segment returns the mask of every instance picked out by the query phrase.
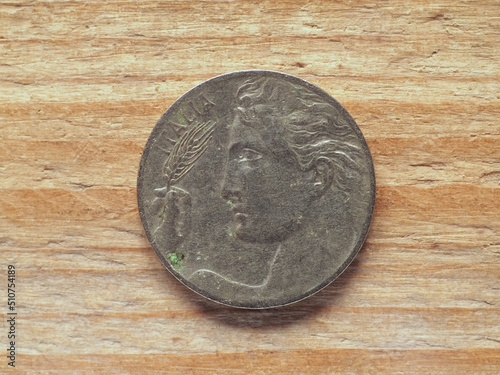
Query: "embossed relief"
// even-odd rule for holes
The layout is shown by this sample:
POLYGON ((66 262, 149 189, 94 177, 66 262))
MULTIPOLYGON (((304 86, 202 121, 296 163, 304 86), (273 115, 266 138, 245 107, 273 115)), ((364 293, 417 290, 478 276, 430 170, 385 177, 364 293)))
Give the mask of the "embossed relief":
POLYGON ((351 131, 347 123, 337 122, 336 113, 333 107, 306 88, 268 77, 246 80, 237 91, 238 107, 231 125, 227 151, 228 157, 222 195, 230 204, 235 215, 235 234, 244 241, 265 242, 281 241, 302 226, 312 202, 321 198, 332 185, 348 199, 349 193, 345 180, 356 177, 357 162, 362 156, 355 139, 349 140, 351 131))
POLYGON ((373 167, 365 142, 355 124, 342 107, 323 92, 303 81, 276 73, 259 71, 237 73, 219 77, 195 88, 176 103, 163 117, 150 140, 151 153, 145 162, 143 182, 148 181, 149 193, 139 191, 147 205, 146 214, 142 216, 156 252, 181 281, 199 293, 221 302, 236 306, 257 307, 275 306, 300 299, 328 284, 344 269, 359 249, 367 231, 373 209, 374 191, 373 167))
POLYGON ((179 135, 181 130, 185 130, 178 140, 168 139, 174 145, 167 157, 163 167, 163 175, 165 185, 154 190, 156 198, 152 202, 152 211, 160 220, 153 233, 165 239, 173 252, 189 233, 191 226, 191 198, 190 193, 174 185, 178 182, 191 170, 195 163, 203 154, 206 150, 215 128, 216 121, 201 118, 213 104, 201 94, 197 99, 190 102, 184 108, 179 110, 178 115, 179 122, 170 121, 169 126, 179 135))
POLYGON ((226 270, 201 268, 186 277, 190 280, 200 280, 216 279, 218 284, 228 283, 234 287, 249 288, 265 293, 267 289, 276 290, 278 285, 283 288, 286 283, 286 264, 294 263, 296 270, 295 280, 300 280, 311 269, 317 268, 320 263, 328 262, 329 252, 315 252, 318 247, 326 246, 324 228, 317 228, 319 220, 326 221, 328 216, 322 211, 332 209, 332 195, 343 201, 353 198, 348 186, 359 177, 359 162, 363 157, 359 144, 348 123, 339 119, 339 113, 334 107, 306 88, 269 77, 258 77, 246 80, 236 88, 236 106, 230 119, 226 147, 226 157, 220 195, 231 210, 233 219, 229 224, 228 233, 239 241, 266 247, 267 253, 255 267, 259 267, 261 278, 251 283, 247 282, 241 274, 229 276, 226 270))

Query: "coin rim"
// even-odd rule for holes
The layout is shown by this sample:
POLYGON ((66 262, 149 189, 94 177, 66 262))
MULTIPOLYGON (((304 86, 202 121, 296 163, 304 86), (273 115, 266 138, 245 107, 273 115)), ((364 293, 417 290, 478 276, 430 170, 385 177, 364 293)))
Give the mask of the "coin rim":
POLYGON ((246 309, 261 309, 274 308, 288 305, 298 302, 315 294, 329 285, 347 269, 359 252, 366 239, 373 218, 376 194, 375 172, 372 157, 365 138, 356 122, 343 106, 327 92, 315 85, 301 78, 289 74, 276 71, 255 69, 249 70, 236 71, 216 76, 196 85, 181 96, 165 111, 154 127, 145 145, 141 158, 137 180, 137 196, 139 212, 142 224, 149 242, 151 246, 162 263, 178 281, 196 293, 214 302, 227 306, 246 309), (370 177, 370 198, 367 217, 363 226, 358 240, 349 256, 329 278, 308 291, 297 296, 278 303, 279 299, 246 303, 221 298, 194 285, 177 272, 159 250, 147 224, 144 206, 140 196, 143 189, 143 175, 146 161, 156 139, 161 133, 160 126, 169 114, 177 109, 186 97, 201 87, 212 82, 228 80, 248 76, 252 76, 256 74, 282 78, 306 87, 314 92, 333 105, 348 122, 359 138, 363 151, 367 158, 370 177))

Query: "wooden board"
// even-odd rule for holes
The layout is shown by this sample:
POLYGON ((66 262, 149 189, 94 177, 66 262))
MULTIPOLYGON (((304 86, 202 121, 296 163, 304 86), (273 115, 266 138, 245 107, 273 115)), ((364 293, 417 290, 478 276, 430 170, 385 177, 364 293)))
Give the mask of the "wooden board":
POLYGON ((8 367, 5 355, 0 362, 0 371, 39 374, 147 374, 499 374, 500 362, 500 3, 496 0, 472 1, 303 1, 293 0, 271 1, 7 1, 0 3, 0 273, 2 349, 8 349, 7 265, 16 266, 16 370, 8 367), (232 71, 257 68, 275 70, 299 76, 323 88, 344 105, 361 127, 373 154, 378 184, 375 216, 366 244, 350 268, 333 284, 313 297, 290 307, 261 311, 236 310, 207 302, 182 286, 165 270, 147 242, 139 218, 136 200, 136 176, 141 153, 154 124, 173 101, 193 86, 213 76, 232 71))

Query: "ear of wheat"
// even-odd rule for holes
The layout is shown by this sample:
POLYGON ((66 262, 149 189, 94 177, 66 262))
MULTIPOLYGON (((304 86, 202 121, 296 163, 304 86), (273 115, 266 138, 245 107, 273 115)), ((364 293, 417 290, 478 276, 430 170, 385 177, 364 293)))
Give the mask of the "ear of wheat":
POLYGON ((202 122, 194 126, 184 134, 175 145, 165 163, 163 171, 167 181, 167 186, 174 184, 180 180, 183 176, 187 174, 194 164, 206 150, 213 133, 216 123, 215 121, 211 121, 207 122, 202 122))

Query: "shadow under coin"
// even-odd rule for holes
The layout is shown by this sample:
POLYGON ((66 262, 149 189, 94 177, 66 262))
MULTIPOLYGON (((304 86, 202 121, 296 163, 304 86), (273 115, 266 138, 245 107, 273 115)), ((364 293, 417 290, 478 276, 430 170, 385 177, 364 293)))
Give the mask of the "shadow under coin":
POLYGON ((199 296, 192 300, 195 307, 201 314, 224 325, 240 328, 251 328, 256 329, 289 326, 312 318, 324 311, 338 306, 338 301, 346 290, 349 284, 359 271, 360 263, 359 258, 356 258, 346 271, 341 274, 335 281, 325 288, 312 296, 290 305, 267 309, 245 309, 222 305, 199 296))

